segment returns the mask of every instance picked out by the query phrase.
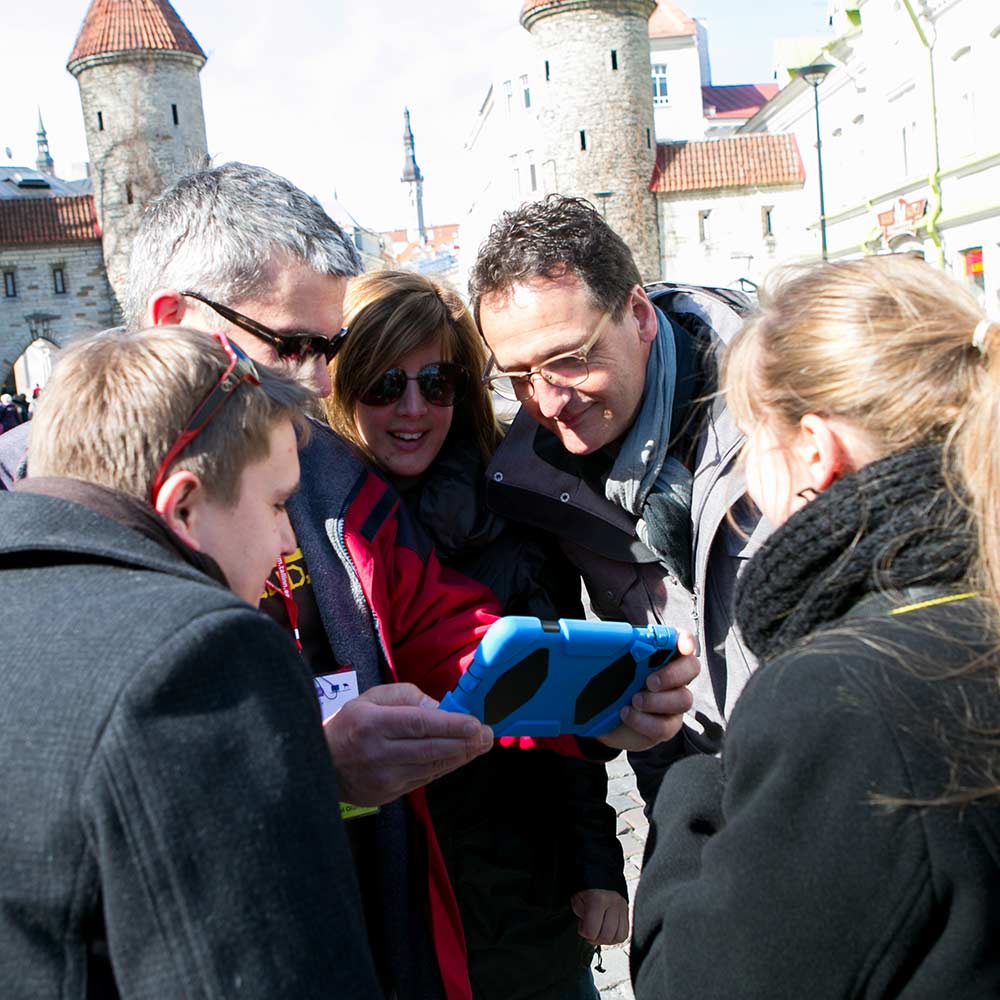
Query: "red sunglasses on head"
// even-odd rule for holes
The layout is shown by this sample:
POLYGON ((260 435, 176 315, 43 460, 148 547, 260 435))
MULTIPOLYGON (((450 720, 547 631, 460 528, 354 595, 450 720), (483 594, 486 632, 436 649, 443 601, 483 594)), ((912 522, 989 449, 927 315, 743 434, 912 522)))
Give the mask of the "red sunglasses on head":
POLYGON ((170 467, 184 449, 197 437, 239 385, 245 381, 260 385, 260 378, 254 362, 237 346, 229 341, 223 332, 209 334, 218 341, 229 357, 229 363, 218 382, 194 411, 161 463, 151 486, 150 502, 154 506, 170 467))

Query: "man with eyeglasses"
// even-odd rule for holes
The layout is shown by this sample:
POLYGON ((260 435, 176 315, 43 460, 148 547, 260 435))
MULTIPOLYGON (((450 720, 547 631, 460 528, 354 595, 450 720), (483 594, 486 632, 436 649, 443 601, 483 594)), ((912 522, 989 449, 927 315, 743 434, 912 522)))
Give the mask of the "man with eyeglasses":
POLYGON ((695 703, 676 739, 629 757, 649 812, 666 767, 681 755, 719 750, 725 719, 755 664, 733 626, 731 600, 739 567, 769 529, 745 504, 743 479, 736 462, 742 438, 721 402, 713 399, 715 368, 710 355, 738 330, 739 317, 724 297, 696 289, 670 290, 671 319, 652 302, 628 248, 589 202, 554 195, 501 216, 482 247, 470 278, 471 303, 492 357, 484 377, 499 396, 519 401, 520 411, 488 470, 487 501, 498 512, 554 533, 584 579, 594 614, 639 625, 661 622, 696 633, 706 670, 690 685, 695 703))
MULTIPOLYGON (((310 441, 300 454, 301 486, 287 507, 299 547, 271 578, 264 607, 293 632, 316 675, 353 674, 359 696, 342 706, 325 728, 343 796, 376 967, 386 993, 400 997, 468 997, 468 979, 457 909, 423 799, 422 786, 488 750, 492 732, 471 718, 437 711, 435 702, 456 680, 497 611, 492 594, 477 586, 459 585, 440 568, 428 542, 386 483, 329 429, 314 422, 310 441)), ((346 280, 361 269, 354 246, 317 203, 284 179, 260 167, 229 164, 183 177, 146 210, 132 253, 126 303, 127 326, 179 324, 205 331, 222 331, 256 361, 304 364, 320 396, 331 391, 326 365, 341 335, 346 280)), ((607 739, 617 746, 647 746, 673 735, 691 698, 684 687, 698 667, 688 656, 661 669, 621 727, 607 739)), ((0 473, 9 456, 0 437, 0 473)))
POLYGON ((163 327, 131 333, 108 333, 78 341, 63 353, 36 414, 31 477, 0 497, 0 579, 7 613, 0 619, 0 762, 0 979, 5 1000, 42 997, 314 997, 379 995, 347 839, 337 806, 339 787, 319 721, 313 684, 287 635, 253 608, 271 564, 296 544, 284 506, 299 484, 298 438, 309 431, 303 411, 311 393, 291 374, 255 365, 223 335, 163 327))

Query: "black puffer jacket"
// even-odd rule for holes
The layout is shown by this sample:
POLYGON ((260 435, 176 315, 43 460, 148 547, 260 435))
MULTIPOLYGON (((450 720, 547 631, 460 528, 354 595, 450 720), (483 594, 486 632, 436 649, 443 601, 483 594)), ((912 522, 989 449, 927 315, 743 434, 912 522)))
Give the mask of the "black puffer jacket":
MULTIPOLYGON (((621 847, 617 839, 615 811, 606 804, 607 778, 604 765, 560 756, 548 750, 510 750, 501 747, 428 787, 428 800, 441 846, 457 896, 467 937, 470 973, 476 1000, 543 1000, 563 997, 592 958, 593 949, 580 938, 568 900, 579 889, 602 888, 626 894, 621 847)), ((527 614, 545 618, 582 617, 579 577, 555 546, 529 529, 510 523, 487 509, 484 502, 484 466, 472 442, 451 439, 421 482, 403 493, 404 499, 434 542, 441 562, 491 587, 507 614, 527 614)))
POLYGON ((642 998, 827 997, 987 998, 1000 996, 1000 793, 973 797, 975 790, 997 788, 1000 772, 997 632, 993 612, 975 597, 966 579, 972 539, 962 509, 952 501, 942 478, 940 453, 917 448, 872 464, 838 482, 786 522, 746 569, 737 596, 737 618, 745 638, 764 665, 748 684, 734 711, 722 757, 684 760, 668 773, 659 796, 637 900, 631 958, 636 997, 642 998))

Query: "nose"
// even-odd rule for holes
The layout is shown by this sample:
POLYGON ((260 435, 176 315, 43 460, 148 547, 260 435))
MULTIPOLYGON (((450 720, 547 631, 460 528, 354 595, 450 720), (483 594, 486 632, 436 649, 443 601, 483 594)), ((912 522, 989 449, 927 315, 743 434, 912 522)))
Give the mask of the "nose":
POLYGON ((294 552, 298 546, 296 537, 287 512, 283 512, 279 522, 279 540, 281 555, 286 556, 294 552))
POLYGON ((418 383, 413 379, 407 381, 405 391, 397 403, 397 411, 400 415, 409 416, 420 416, 426 411, 427 405, 419 389, 418 383))
POLYGON ((325 357, 321 355, 317 355, 313 363, 312 379, 313 385, 316 391, 321 398, 329 396, 332 390, 332 385, 325 357))
POLYGON ((533 381, 533 398, 540 414, 547 419, 556 419, 570 399, 573 390, 568 388, 554 386, 537 376, 533 381))

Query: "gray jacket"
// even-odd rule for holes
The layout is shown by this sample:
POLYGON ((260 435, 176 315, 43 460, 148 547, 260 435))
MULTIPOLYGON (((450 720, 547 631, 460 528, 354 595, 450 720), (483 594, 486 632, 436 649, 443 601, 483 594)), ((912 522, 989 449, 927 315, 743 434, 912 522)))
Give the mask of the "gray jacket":
POLYGON ((280 998, 378 996, 353 868, 339 813, 337 781, 321 729, 313 684, 289 640, 277 626, 228 591, 149 539, 78 504, 36 493, 0 493, 0 579, 7 611, 0 625, 0 801, 0 991, 6 1000, 43 997, 280 998))
MULTIPOLYGON (((724 404, 716 397, 711 403, 695 404, 702 408, 696 445, 692 503, 693 591, 689 591, 636 536, 636 517, 610 501, 558 454, 558 441, 526 414, 519 413, 488 470, 488 502, 496 511, 553 532, 583 576, 595 617, 638 624, 663 623, 695 633, 704 670, 691 686, 695 704, 686 722, 684 751, 717 751, 726 719, 755 665, 733 622, 732 595, 737 573, 771 528, 744 503, 745 481, 737 460, 743 438, 724 404), (736 530, 727 516, 731 511, 742 527, 736 530)), ((729 306, 704 290, 679 287, 653 297, 674 316, 691 314, 700 322, 679 324, 689 331, 695 326, 711 332, 712 348, 727 342, 739 328, 739 318, 729 306)), ((700 357, 711 354, 703 342, 700 357)))

